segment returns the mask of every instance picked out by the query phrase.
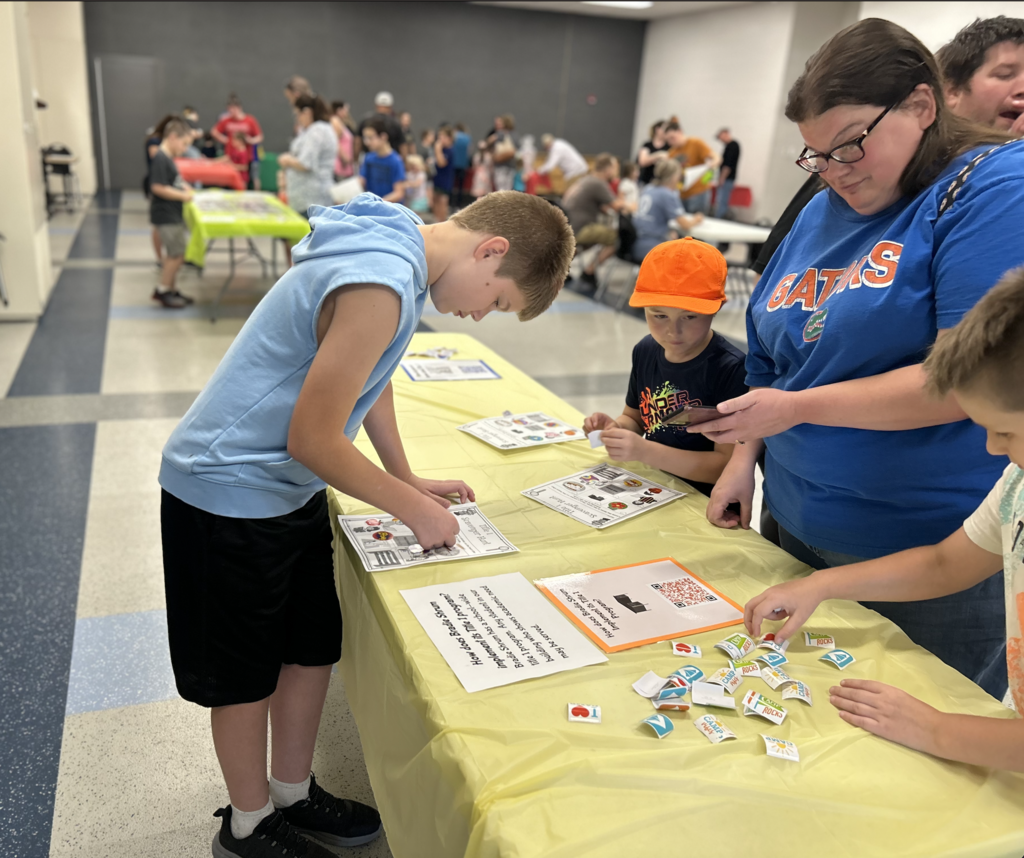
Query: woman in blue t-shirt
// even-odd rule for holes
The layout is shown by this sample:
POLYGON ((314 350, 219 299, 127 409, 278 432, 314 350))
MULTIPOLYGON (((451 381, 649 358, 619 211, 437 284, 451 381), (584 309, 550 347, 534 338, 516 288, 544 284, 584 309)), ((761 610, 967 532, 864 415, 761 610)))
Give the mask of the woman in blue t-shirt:
MULTIPOLYGON (((707 517, 721 527, 749 526, 755 462, 766 445, 766 503, 779 523, 782 547, 818 569, 940 541, 958 528, 996 482, 1007 461, 986 454, 984 430, 970 423, 953 400, 934 401, 924 391, 921 363, 936 338, 954 325, 1007 270, 1024 263, 1024 142, 1003 145, 1009 138, 954 116, 943 101, 940 74, 932 56, 919 40, 892 22, 867 18, 834 36, 810 60, 789 94, 786 116, 798 124, 806 146, 797 164, 819 174, 829 188, 809 202, 762 275, 748 308, 747 382, 752 392, 718 407, 734 415, 700 427, 715 441, 743 441, 713 491, 707 517), (726 509, 735 500, 742 505, 739 517, 726 509)), ((1003 584, 999 575, 957 596, 914 603, 873 603, 869 606, 893 620, 913 639, 999 697, 1006 689, 1003 584)))

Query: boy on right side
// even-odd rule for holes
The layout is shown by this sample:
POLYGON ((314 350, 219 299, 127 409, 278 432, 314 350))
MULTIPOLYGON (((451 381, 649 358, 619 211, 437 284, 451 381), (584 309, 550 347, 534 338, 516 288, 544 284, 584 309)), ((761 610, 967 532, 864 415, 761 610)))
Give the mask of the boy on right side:
POLYGON ((650 334, 634 346, 632 367, 624 412, 616 419, 597 411, 584 421, 585 432, 603 430, 601 437, 611 459, 623 462, 638 461, 684 479, 707 496, 732 455, 733 445, 716 443, 700 434, 687 432, 686 427, 665 423, 664 418, 683 406, 712 406, 746 392, 744 354, 711 328, 712 319, 725 301, 726 260, 714 247, 689 237, 656 245, 643 260, 630 306, 643 307, 650 334))
POLYGON ((182 119, 173 119, 166 124, 161 143, 150 164, 149 182, 151 195, 150 210, 150 222, 157 229, 164 252, 161 267, 160 283, 154 290, 152 298, 168 308, 181 309, 193 303, 193 299, 181 294, 176 287, 176 276, 183 263, 186 244, 183 204, 193 198, 192 188, 182 180, 173 159, 183 156, 193 141, 193 129, 182 119))
MULTIPOLYGON (((1018 713, 1024 710, 1024 434, 1024 267, 1010 272, 957 325, 937 341, 924 365, 931 390, 940 397, 950 394, 973 421, 987 430, 987 449, 994 456, 1009 456, 1011 462, 987 498, 956 532, 937 545, 919 547, 870 561, 818 571, 807 577, 770 588, 746 604, 745 617, 749 632, 759 634, 762 620, 788 620, 775 636, 780 643, 796 632, 823 599, 906 601, 934 598, 960 592, 1004 570, 1006 586, 1007 662, 1010 691, 1018 713)), ((843 720, 889 740, 951 761, 1024 772, 1024 721, 1020 718, 993 718, 941 712, 897 688, 875 681, 850 679, 830 689, 830 701, 843 720)))

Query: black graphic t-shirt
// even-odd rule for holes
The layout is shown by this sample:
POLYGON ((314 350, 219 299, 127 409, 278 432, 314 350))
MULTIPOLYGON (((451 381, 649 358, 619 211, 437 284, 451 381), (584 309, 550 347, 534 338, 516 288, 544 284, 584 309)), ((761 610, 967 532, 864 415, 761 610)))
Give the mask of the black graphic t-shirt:
MULTIPOLYGON (((745 355, 718 333, 714 333, 710 342, 701 354, 688 362, 674 363, 667 361, 663 348, 649 335, 640 341, 633 350, 631 375, 625 405, 640 411, 642 428, 648 439, 674 448, 696 451, 712 451, 715 443, 700 433, 687 433, 684 426, 662 425, 661 419, 676 409, 686 405, 713 406, 747 392, 745 381, 745 355)), ((712 484, 686 481, 706 495, 710 494, 712 484)))

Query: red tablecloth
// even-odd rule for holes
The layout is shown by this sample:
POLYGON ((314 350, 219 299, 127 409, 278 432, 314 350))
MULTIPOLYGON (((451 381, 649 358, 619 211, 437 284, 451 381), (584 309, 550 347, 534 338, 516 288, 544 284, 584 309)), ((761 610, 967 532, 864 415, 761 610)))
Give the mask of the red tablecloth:
POLYGON ((239 173, 231 163, 205 158, 198 159, 176 158, 175 164, 182 178, 189 183, 201 182, 205 186, 215 186, 239 190, 245 190, 245 186, 239 173))

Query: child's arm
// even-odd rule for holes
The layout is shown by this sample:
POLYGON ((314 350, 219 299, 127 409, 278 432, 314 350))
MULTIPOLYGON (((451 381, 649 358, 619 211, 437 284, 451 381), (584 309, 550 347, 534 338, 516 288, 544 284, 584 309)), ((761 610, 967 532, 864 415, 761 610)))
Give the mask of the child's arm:
MULTIPOLYGON (((344 435, 344 429, 366 381, 393 338, 400 316, 400 297, 391 289, 377 284, 359 284, 342 287, 329 296, 321 312, 321 323, 328 312, 332 313, 324 333, 318 326, 320 345, 299 394, 290 423, 287 448, 290 455, 329 484, 406 522, 423 548, 454 545, 459 528, 456 518, 412 485, 372 464, 344 435)), ((384 441, 392 467, 402 467, 384 441)))
POLYGON ((394 182, 392 191, 382 198, 384 201, 401 202, 404 198, 407 182, 403 180, 394 182))
POLYGON ((434 144, 435 162, 437 167, 442 168, 446 166, 448 162, 444 155, 444 149, 442 141, 436 140, 434 144))
POLYGON ((842 719, 891 741, 949 760, 998 769, 1024 772, 1024 721, 1020 718, 993 718, 941 712, 895 687, 874 681, 849 679, 830 689, 830 702, 837 708, 842 719))
POLYGON ((180 190, 172 186, 161 184, 152 184, 150 189, 152 194, 161 198, 169 200, 186 202, 192 199, 194 195, 193 190, 188 186, 184 189, 180 190))
POLYGON ((759 635, 762 620, 790 618, 776 634, 776 640, 785 640, 795 633, 824 599, 903 602, 934 598, 960 592, 990 577, 1002 568, 1002 557, 985 550, 973 542, 962 527, 937 545, 919 547, 865 562, 818 571, 809 576, 770 588, 749 601, 745 607, 745 624, 752 635, 759 635))

